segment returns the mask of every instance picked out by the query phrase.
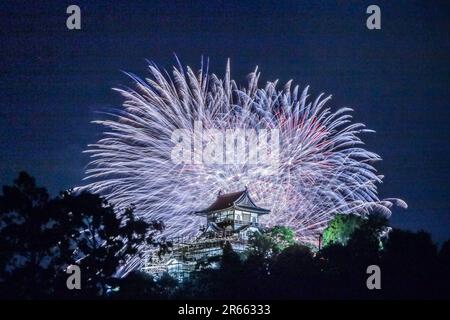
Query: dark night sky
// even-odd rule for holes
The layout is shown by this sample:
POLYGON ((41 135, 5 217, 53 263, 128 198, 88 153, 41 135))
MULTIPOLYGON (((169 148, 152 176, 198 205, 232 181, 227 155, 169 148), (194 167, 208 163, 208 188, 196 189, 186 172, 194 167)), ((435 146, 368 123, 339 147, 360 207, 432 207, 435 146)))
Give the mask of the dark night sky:
POLYGON ((318 94, 323 91, 333 94, 331 105, 354 107, 356 120, 364 122, 378 133, 364 136, 369 149, 381 154, 383 161, 376 166, 386 177, 380 191, 382 197, 401 197, 409 203, 409 210, 395 210, 392 219, 393 225, 414 230, 423 229, 432 232, 434 239, 440 241, 450 238, 449 180, 450 150, 449 142, 450 6, 448 1, 229 1, 220 2, 202 1, 189 2, 153 1, 0 1, 0 184, 10 184, 20 170, 27 170, 53 193, 80 184, 88 158, 82 152, 88 143, 95 142, 101 130, 89 122, 101 116, 95 113, 103 108, 118 106, 122 100, 110 87, 132 84, 120 70, 130 71, 146 77, 146 58, 168 68, 174 63, 173 52, 185 63, 198 68, 201 55, 210 56, 210 70, 222 76, 227 58, 231 57, 233 77, 243 84, 246 76, 257 64, 260 68, 264 81, 278 78, 283 82, 293 78, 300 86, 311 85, 311 93, 318 94), (366 7, 371 4, 380 5, 382 13, 382 31, 370 31, 365 27, 366 7), (82 31, 69 31, 66 27, 66 7, 77 3, 82 9, 82 31))

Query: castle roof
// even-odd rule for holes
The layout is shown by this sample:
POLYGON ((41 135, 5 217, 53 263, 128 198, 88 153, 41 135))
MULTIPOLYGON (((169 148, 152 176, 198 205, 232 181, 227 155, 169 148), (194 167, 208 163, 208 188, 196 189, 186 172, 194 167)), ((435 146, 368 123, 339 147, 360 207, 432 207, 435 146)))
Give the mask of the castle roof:
POLYGON ((231 193, 223 194, 219 194, 214 202, 213 202, 208 208, 195 212, 200 215, 205 215, 211 212, 219 211, 234 208, 254 212, 260 214, 266 214, 270 212, 270 210, 258 207, 250 197, 247 188, 245 190, 231 193))

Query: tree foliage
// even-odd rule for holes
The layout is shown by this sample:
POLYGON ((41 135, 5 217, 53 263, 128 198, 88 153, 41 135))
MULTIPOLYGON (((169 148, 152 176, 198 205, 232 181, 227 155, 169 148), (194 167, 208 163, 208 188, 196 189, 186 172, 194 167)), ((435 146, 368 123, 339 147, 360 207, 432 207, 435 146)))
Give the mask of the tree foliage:
POLYGON ((108 283, 129 257, 138 254, 137 246, 154 242, 154 234, 163 228, 160 223, 150 223, 135 219, 132 207, 121 213, 115 212, 114 208, 97 195, 86 193, 77 194, 70 192, 65 192, 52 200, 44 188, 37 187, 33 178, 23 171, 11 186, 3 186, 3 193, 0 197, 0 243, 1 247, 0 272, 0 292, 2 296, 12 298, 16 296, 31 298, 51 296, 68 297, 76 295, 97 296, 104 294, 108 283), (68 265, 77 264, 81 270, 82 290, 69 292, 65 284, 67 276, 65 272, 68 265))
POLYGON ((291 228, 283 226, 275 226, 263 232, 255 232, 250 235, 249 240, 249 255, 255 255, 260 256, 266 258, 279 253, 286 248, 294 244, 295 244, 295 233, 291 228))
POLYGON ((345 245, 350 238, 352 234, 363 222, 363 218, 359 216, 352 214, 337 214, 331 221, 323 233, 323 239, 322 239, 324 247, 334 244, 338 244, 345 245))

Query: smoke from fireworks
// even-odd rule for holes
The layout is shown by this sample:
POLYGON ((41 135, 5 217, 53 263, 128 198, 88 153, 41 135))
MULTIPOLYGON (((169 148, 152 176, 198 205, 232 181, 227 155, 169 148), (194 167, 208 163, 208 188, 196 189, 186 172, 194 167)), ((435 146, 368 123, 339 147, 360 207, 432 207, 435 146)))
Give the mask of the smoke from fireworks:
MULTIPOLYGON (((196 235, 203 221, 193 212, 205 208, 215 200, 218 191, 231 192, 248 188, 251 196, 258 205, 271 210, 264 222, 269 225, 285 225, 294 229, 300 241, 314 241, 330 219, 337 213, 367 214, 376 211, 388 216, 394 203, 406 208, 406 203, 398 199, 378 199, 376 185, 382 181, 372 164, 381 159, 377 154, 367 151, 358 135, 369 131, 362 123, 352 123, 349 107, 333 111, 325 105, 332 97, 320 95, 312 101, 308 98, 308 86, 302 91, 290 81, 281 88, 277 88, 277 82, 269 82, 258 88, 259 71, 250 73, 247 88, 239 88, 231 78, 228 62, 224 79, 208 73, 208 67, 203 65, 197 74, 188 67, 174 67, 172 76, 153 65, 149 66, 151 77, 144 81, 132 75, 135 85, 133 89, 116 89, 124 98, 123 109, 110 114, 111 118, 94 122, 106 127, 104 137, 87 149, 92 158, 87 170, 88 190, 102 194, 120 209, 134 204, 136 214, 150 220, 164 220, 168 236, 196 235), (277 128, 279 134, 279 163, 252 164, 246 161, 231 164, 195 163, 175 164, 170 157, 175 144, 170 138, 176 129, 194 130, 194 124, 198 121, 206 128, 213 128, 223 132, 229 129, 263 131, 277 128)), ((204 130, 202 139, 206 144, 213 139, 204 130)))

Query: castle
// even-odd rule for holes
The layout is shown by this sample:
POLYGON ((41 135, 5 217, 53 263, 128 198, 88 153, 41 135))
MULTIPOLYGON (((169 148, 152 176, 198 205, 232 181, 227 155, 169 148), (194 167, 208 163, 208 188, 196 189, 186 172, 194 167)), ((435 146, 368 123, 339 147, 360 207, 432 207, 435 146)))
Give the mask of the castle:
POLYGON ((199 262, 206 261, 210 258, 222 255, 222 248, 224 243, 229 242, 235 252, 240 253, 244 252, 247 248, 249 237, 252 233, 261 231, 264 227, 260 222, 260 216, 271 212, 265 208, 258 207, 250 197, 246 187, 245 190, 237 192, 225 194, 219 193, 216 200, 207 208, 194 213, 205 218, 206 225, 202 228, 199 236, 188 238, 178 238, 172 240, 172 247, 169 253, 162 255, 153 250, 148 250, 145 255, 142 270, 152 274, 157 277, 166 272, 181 281, 189 276, 192 271, 194 271, 199 262))

